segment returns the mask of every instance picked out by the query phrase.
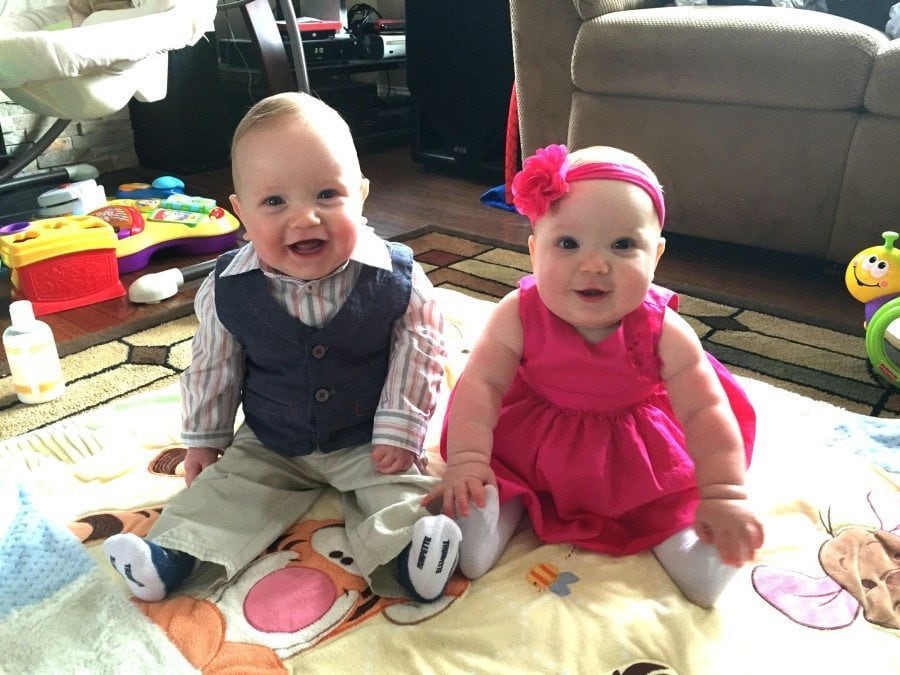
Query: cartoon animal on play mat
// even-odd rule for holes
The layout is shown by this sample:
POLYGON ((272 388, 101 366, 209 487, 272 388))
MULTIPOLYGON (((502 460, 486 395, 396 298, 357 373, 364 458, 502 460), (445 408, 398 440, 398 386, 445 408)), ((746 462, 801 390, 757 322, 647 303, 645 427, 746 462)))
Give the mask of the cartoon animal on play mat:
POLYGON ((349 554, 349 544, 342 520, 305 520, 292 526, 269 548, 269 552, 257 560, 209 599, 217 605, 227 621, 230 639, 267 645, 285 658, 344 632, 380 613, 390 622, 398 624, 418 623, 439 614, 465 592, 470 583, 457 573, 441 598, 431 603, 418 603, 402 598, 386 598, 373 595, 349 554))
POLYGON ((812 577, 797 571, 781 569, 769 566, 757 566, 751 576, 754 588, 763 599, 796 623, 817 629, 835 629, 847 627, 855 620, 861 609, 865 619, 872 624, 893 629, 900 629, 900 493, 871 493, 866 498, 878 521, 877 528, 856 525, 846 526, 834 533, 830 524, 823 521, 831 538, 822 545, 818 555, 820 564, 827 577, 812 577))
MULTIPOLYGON (((207 598, 175 595, 154 603, 135 602, 146 615, 160 627, 194 667, 203 672, 217 672, 226 666, 246 666, 246 672, 265 672, 263 664, 281 672, 282 660, 337 636, 380 614, 391 623, 407 625, 425 621, 441 613, 465 593, 470 583, 458 573, 452 577, 444 595, 433 603, 419 603, 401 598, 386 598, 374 595, 348 555, 349 547, 342 520, 304 520, 292 526, 246 569, 207 598)), ((83 518, 69 528, 85 542, 96 542, 120 531, 131 531, 143 536, 157 519, 160 508, 104 513, 83 518)))

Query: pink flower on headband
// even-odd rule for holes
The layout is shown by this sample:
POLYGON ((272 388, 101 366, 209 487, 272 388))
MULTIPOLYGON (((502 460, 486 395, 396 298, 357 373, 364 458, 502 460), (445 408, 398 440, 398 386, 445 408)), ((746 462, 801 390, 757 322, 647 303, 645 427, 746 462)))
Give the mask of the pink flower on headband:
POLYGON ((560 145, 551 145, 535 151, 534 155, 525 160, 522 170, 514 177, 512 184, 513 203, 518 211, 529 218, 533 227, 538 219, 545 215, 551 203, 569 192, 571 182, 582 180, 614 180, 627 182, 639 187, 650 197, 658 217, 660 229, 665 225, 665 206, 662 189, 655 177, 634 165, 609 161, 586 162, 569 170, 570 163, 566 146, 560 145))
POLYGON ((568 149, 563 145, 550 145, 546 147, 536 150, 535 154, 525 160, 522 168, 515 176, 512 183, 513 204, 520 213, 528 217, 532 224, 546 213, 551 203, 565 194, 570 189, 566 177, 569 165, 568 149))

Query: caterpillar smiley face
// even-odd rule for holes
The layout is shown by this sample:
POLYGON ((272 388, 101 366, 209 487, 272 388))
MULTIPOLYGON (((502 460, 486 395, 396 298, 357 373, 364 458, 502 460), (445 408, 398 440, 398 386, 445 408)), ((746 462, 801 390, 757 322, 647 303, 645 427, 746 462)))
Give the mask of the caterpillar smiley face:
POLYGON ((900 249, 893 246, 899 235, 895 232, 883 232, 884 245, 870 247, 857 254, 847 267, 845 274, 845 284, 851 295, 860 302, 867 303, 879 297, 900 294, 900 249))

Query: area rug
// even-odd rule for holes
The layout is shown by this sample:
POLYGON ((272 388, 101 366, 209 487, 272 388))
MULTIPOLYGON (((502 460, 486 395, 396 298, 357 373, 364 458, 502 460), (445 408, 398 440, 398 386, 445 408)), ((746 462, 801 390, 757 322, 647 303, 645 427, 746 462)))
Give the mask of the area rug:
MULTIPOLYGON (((706 348, 735 372, 817 400, 827 402, 854 412, 877 417, 900 417, 900 391, 884 384, 872 373, 866 356, 864 339, 738 306, 729 305, 682 293, 680 311, 695 329, 706 348)), ((148 327, 140 326, 127 332, 98 335, 94 344, 81 345, 62 359, 69 390, 62 398, 37 406, 28 406, 17 402, 8 376, 0 378, 0 439, 24 433, 107 403, 120 396, 160 388, 174 381, 190 360, 190 344, 197 322, 192 313, 148 327)), ((496 301, 513 289, 519 278, 531 271, 527 251, 485 238, 463 237, 453 233, 430 228, 404 238, 428 273, 435 286, 458 290, 477 298, 496 301)))

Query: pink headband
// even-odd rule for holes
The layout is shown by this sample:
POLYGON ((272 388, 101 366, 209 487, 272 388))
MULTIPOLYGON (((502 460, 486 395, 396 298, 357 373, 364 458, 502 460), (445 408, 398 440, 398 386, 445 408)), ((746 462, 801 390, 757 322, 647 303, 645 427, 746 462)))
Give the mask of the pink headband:
POLYGON ((517 173, 512 182, 513 203, 518 211, 529 218, 532 225, 547 212, 551 203, 569 191, 569 183, 578 180, 599 179, 625 181, 638 186, 650 196, 662 227, 665 219, 665 207, 661 188, 656 181, 639 169, 630 165, 608 162, 585 163, 569 170, 570 161, 566 145, 550 145, 536 150, 534 155, 525 160, 521 171, 517 173))

